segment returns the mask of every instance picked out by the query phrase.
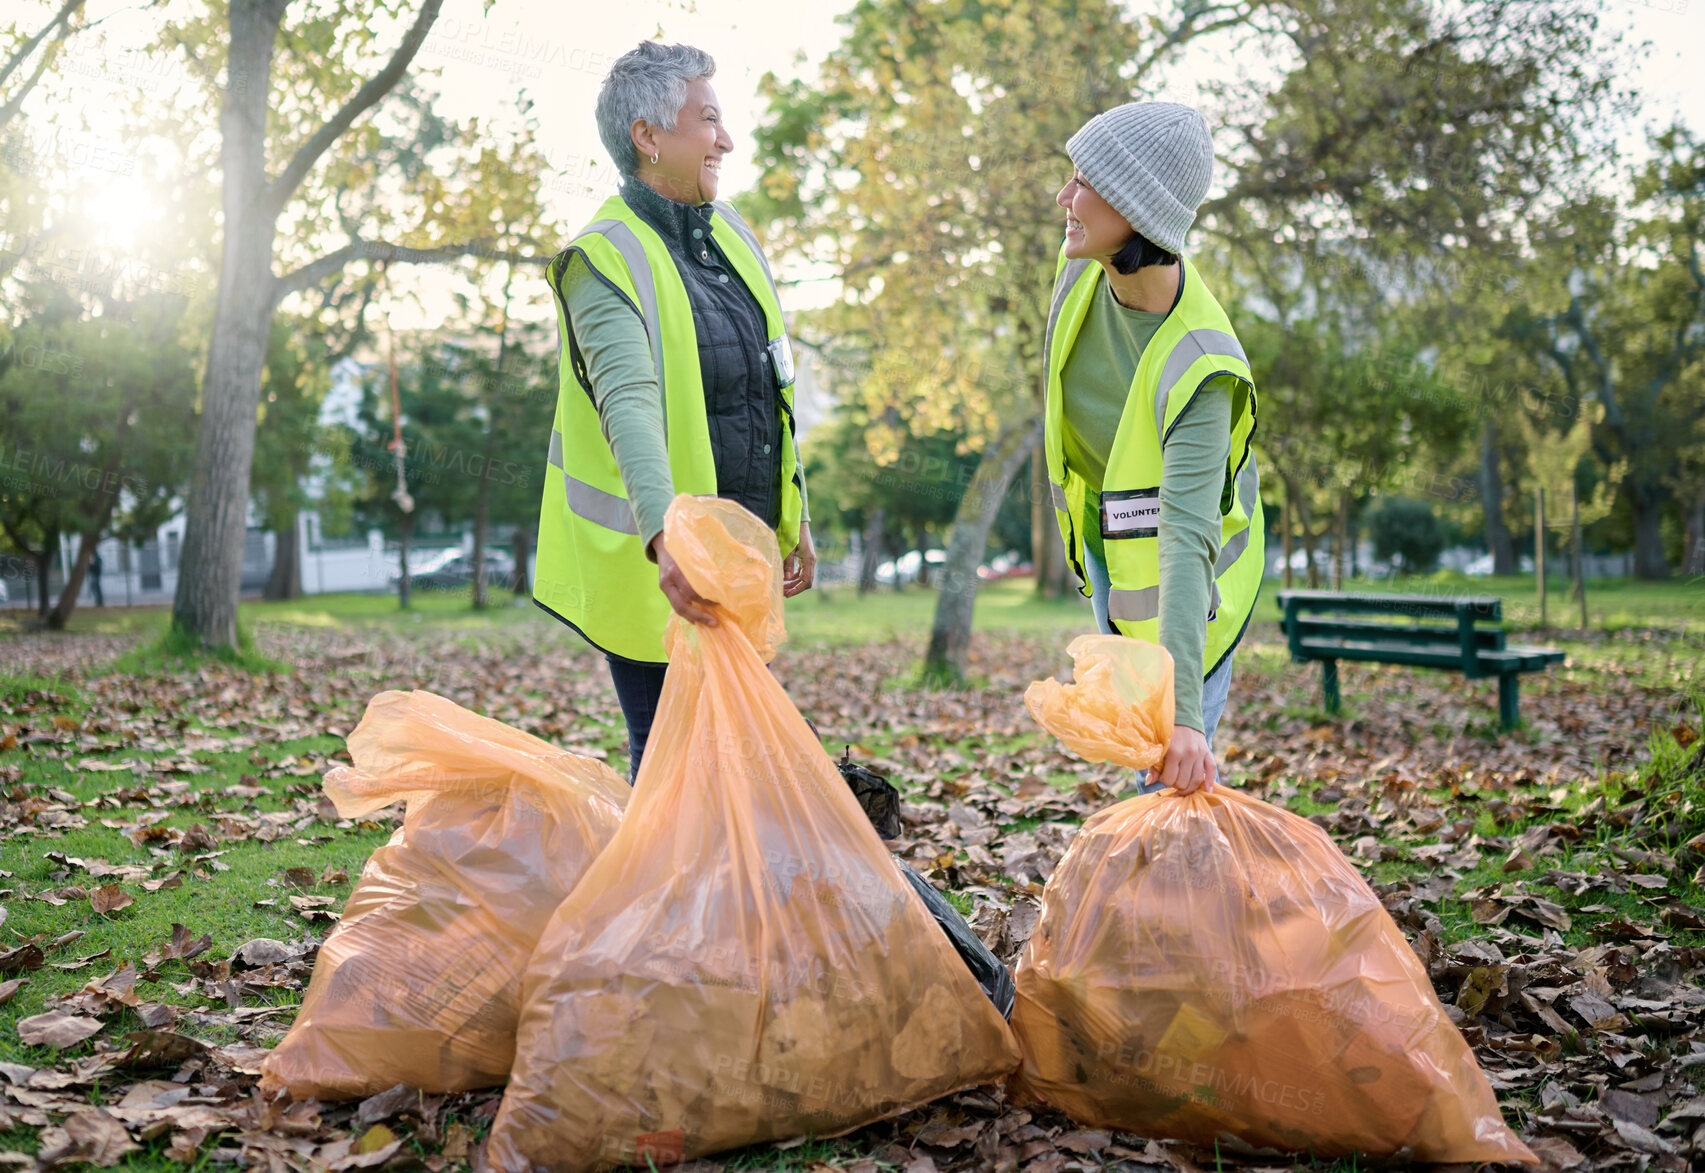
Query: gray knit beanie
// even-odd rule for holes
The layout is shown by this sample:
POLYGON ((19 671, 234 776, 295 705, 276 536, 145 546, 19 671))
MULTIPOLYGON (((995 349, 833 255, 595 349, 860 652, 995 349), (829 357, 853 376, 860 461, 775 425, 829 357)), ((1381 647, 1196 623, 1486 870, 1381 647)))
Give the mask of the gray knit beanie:
POLYGON ((1198 111, 1182 104, 1154 101, 1125 104, 1095 116, 1068 141, 1066 152, 1092 189, 1113 207, 1144 237, 1171 253, 1182 252, 1186 234, 1208 189, 1213 167, 1213 145, 1205 119, 1198 111))

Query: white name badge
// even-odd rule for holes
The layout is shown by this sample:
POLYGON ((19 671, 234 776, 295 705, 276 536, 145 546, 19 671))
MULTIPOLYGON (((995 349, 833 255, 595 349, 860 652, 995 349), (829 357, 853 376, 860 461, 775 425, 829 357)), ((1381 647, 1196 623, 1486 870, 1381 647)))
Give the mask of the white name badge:
POLYGON ((1159 489, 1155 488, 1102 493, 1100 498, 1102 538, 1107 539, 1157 537, 1160 510, 1159 489))
POLYGON ((784 388, 795 382, 794 362, 789 337, 785 333, 768 345, 778 388, 784 388))

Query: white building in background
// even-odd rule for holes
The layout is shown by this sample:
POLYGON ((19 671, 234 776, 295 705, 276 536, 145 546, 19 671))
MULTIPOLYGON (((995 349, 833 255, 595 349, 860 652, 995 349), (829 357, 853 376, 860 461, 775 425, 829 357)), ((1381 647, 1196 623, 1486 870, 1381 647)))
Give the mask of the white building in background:
MULTIPOLYGON (((397 549, 377 528, 360 535, 329 538, 322 533, 319 514, 305 509, 298 514, 301 585, 305 594, 340 592, 385 592, 397 563, 397 549)), ((102 566, 99 584, 105 606, 169 605, 175 595, 186 518, 180 511, 140 545, 130 545, 114 537, 103 538, 97 547, 102 566)), ((798 347, 795 410, 800 439, 826 418, 832 405, 818 373, 816 353, 798 347)), ((241 583, 244 595, 259 595, 271 575, 278 542, 276 534, 264 528, 251 502, 247 522, 241 583)), ((320 425, 357 425, 360 400, 359 365, 348 359, 337 368, 319 414, 320 425)), ((32 562, 8 556, 0 558, 0 606, 13 609, 35 606, 32 562)), ((59 596, 78 553, 76 535, 63 535, 48 586, 50 602, 59 596)), ((411 567, 447 547, 443 541, 421 541, 411 552, 411 567)), ((470 521, 447 545, 472 552, 473 536, 470 521)), ((85 578, 78 605, 86 608, 97 604, 93 575, 85 578)), ((307 480, 311 498, 324 486, 312 465, 307 480)), ((547 442, 541 439, 538 458, 543 461, 547 442)), ((528 579, 531 583, 533 558, 529 557, 528 579)))

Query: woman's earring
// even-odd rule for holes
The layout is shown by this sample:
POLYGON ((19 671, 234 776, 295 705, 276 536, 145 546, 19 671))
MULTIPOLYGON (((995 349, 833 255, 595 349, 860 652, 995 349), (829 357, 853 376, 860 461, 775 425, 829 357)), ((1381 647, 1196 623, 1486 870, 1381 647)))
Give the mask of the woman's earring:
POLYGON ((658 161, 659 156, 654 152, 650 157, 650 162, 655 165, 658 161))

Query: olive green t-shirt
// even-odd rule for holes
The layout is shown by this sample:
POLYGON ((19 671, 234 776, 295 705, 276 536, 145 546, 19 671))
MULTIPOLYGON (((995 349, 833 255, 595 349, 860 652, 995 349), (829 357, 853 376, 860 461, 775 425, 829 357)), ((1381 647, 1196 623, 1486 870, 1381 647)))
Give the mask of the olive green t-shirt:
MULTIPOLYGON (((1203 387, 1176 421, 1164 445, 1158 527, 1160 591, 1159 641, 1175 659, 1176 724, 1202 730, 1201 702, 1207 625, 1214 566, 1220 551, 1221 509, 1230 445, 1232 380, 1222 379, 1203 387)), ((1119 304, 1106 280, 1101 280, 1062 373, 1062 445, 1065 464, 1088 482, 1091 492, 1081 524, 1088 542, 1101 553, 1098 498, 1116 432, 1143 352, 1167 315, 1133 310, 1119 304)))

